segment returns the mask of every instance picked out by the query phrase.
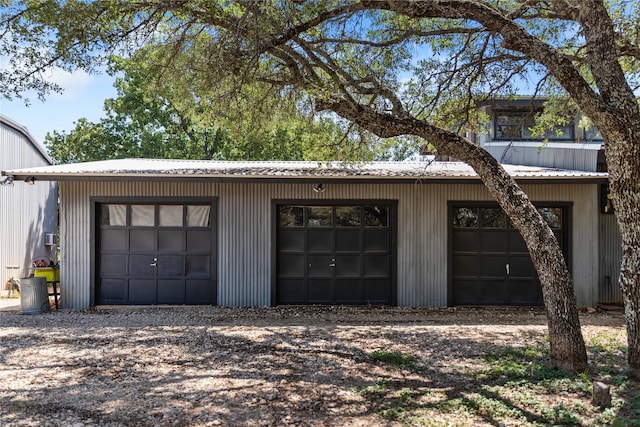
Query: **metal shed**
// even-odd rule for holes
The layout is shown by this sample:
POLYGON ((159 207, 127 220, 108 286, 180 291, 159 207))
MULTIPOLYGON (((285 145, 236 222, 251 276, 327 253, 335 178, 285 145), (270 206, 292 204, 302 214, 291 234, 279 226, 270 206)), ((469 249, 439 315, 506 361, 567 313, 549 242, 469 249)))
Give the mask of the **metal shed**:
MULTIPOLYGON (((22 179, 5 177, 0 188, 0 262, 2 290, 8 276, 27 277, 33 258, 55 258, 57 226, 57 182, 44 182, 37 186, 30 185, 22 179)), ((0 170, 48 166, 54 164, 43 148, 34 138, 27 129, 5 115, 0 114, 0 170)))

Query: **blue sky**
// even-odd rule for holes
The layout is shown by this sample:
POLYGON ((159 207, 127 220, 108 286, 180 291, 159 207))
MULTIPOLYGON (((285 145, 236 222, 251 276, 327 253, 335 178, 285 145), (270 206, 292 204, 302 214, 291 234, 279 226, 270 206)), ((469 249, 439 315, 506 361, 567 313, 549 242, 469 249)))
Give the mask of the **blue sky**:
POLYGON ((88 74, 82 70, 73 73, 59 72, 52 72, 51 79, 57 83, 65 89, 62 94, 53 93, 48 95, 44 102, 40 101, 34 94, 29 93, 24 96, 30 99, 30 105, 26 106, 23 99, 14 99, 10 101, 0 98, 0 112, 26 127, 35 139, 42 145, 46 134, 55 130, 60 131, 68 131, 74 128, 74 123, 80 118, 84 117, 91 121, 97 121, 103 116, 103 104, 105 100, 116 96, 116 91, 113 86, 114 78, 106 74, 88 74))

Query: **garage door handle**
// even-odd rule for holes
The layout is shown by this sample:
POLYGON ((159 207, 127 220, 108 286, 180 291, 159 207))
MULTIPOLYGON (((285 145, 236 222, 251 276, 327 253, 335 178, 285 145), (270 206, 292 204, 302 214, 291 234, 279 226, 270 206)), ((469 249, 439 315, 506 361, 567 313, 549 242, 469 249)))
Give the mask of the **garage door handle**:
POLYGON ((330 267, 334 267, 336 266, 335 261, 335 259, 332 259, 331 263, 329 265, 330 267))
POLYGON ((151 267, 156 267, 157 265, 157 258, 154 258, 153 262, 151 263, 150 264, 151 267))
POLYGON ((510 273, 510 265, 508 264, 506 264, 506 274, 509 275, 510 273))

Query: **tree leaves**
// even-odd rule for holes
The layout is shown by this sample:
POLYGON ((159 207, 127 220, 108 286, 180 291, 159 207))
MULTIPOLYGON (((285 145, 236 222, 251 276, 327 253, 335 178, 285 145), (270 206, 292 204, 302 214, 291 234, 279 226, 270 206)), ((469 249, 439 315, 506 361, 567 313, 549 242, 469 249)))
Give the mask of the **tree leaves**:
MULTIPOLYGON (((385 157, 384 150, 393 150, 391 142, 382 142, 370 135, 357 133, 340 121, 317 115, 311 109, 304 109, 305 99, 290 91, 276 91, 269 85, 256 82, 244 85, 241 89, 229 87, 222 78, 213 89, 200 86, 196 80, 179 78, 180 69, 164 69, 164 79, 158 79, 156 58, 163 56, 163 47, 148 46, 130 58, 112 57, 109 69, 116 78, 117 98, 105 100, 105 117, 95 124, 81 118, 71 132, 54 132, 47 135, 45 143, 55 161, 65 163, 120 158, 159 158, 249 160, 370 160, 377 156, 385 157)), ((388 155, 397 158, 415 153, 415 145, 413 153, 405 149, 388 155)))

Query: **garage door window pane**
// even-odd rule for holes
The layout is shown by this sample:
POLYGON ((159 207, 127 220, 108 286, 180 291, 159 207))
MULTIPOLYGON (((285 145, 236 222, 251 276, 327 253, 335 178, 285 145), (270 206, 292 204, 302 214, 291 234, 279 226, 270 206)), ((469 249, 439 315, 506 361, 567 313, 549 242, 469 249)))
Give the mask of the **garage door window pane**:
POLYGON ((299 206, 279 206, 279 223, 280 227, 302 227, 304 224, 304 208, 299 206))
POLYGON ((159 225, 162 227, 182 227, 183 223, 183 205, 159 205, 159 225))
POLYGON ((114 205, 111 204, 107 205, 101 205, 101 225, 118 226, 126 226, 126 205, 114 205))
POLYGON ((388 227, 388 207, 384 206, 364 206, 364 225, 367 227, 388 227))
POLYGON ((504 212, 499 208, 485 208, 481 209, 482 215, 482 226, 485 228, 505 228, 507 222, 506 220, 507 218, 504 212))
POLYGON ((453 215, 453 227, 458 228, 473 228, 478 227, 478 217, 477 212, 475 208, 455 208, 453 215))
POLYGON ((545 221, 546 221, 550 228, 555 229, 562 229, 562 208, 554 208, 548 207, 546 208, 539 208, 538 210, 545 221))
POLYGON ((360 227, 360 207, 336 207, 336 225, 340 227, 360 227))
POLYGON ((131 205, 131 226, 144 226, 153 227, 155 224, 155 205, 131 205))
POLYGON ((308 223, 308 227, 332 227, 332 207, 307 207, 308 223))
POLYGON ((187 205, 187 227, 210 227, 210 213, 211 207, 207 205, 187 205))

